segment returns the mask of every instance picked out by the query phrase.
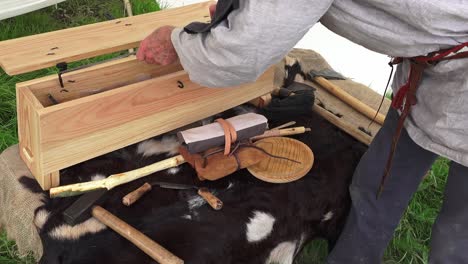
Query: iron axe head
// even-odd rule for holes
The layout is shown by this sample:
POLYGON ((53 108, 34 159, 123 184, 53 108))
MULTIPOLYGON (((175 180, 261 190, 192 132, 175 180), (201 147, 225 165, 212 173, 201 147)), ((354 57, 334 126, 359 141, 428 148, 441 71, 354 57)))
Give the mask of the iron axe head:
POLYGON ((84 194, 80 197, 69 207, 62 213, 65 222, 69 225, 73 226, 81 222, 86 219, 90 218, 91 216, 92 207, 102 198, 107 191, 107 189, 99 189, 94 191, 90 192, 84 194))
POLYGON ((331 69, 325 69, 323 70, 318 71, 312 70, 307 73, 307 74, 310 79, 313 80, 318 77, 322 77, 329 80, 344 80, 346 79, 344 76, 337 72, 331 69))

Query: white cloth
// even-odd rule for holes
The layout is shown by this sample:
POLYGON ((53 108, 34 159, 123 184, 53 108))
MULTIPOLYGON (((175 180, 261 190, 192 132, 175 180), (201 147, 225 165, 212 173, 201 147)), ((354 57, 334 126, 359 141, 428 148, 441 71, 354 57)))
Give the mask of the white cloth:
MULTIPOLYGON (((294 1, 276 0, 240 0, 240 8, 233 11, 225 22, 212 29, 210 33, 190 35, 179 29, 173 31, 172 40, 180 58, 181 62, 193 81, 209 87, 225 87, 253 81, 269 67, 283 58, 317 21, 338 34, 371 50, 392 56, 407 57, 422 55, 468 41, 468 0, 353 0, 298 0, 294 1)), ((443 62, 425 71, 417 96, 418 104, 412 108, 412 113, 405 124, 410 136, 419 146, 462 164, 468 167, 468 59, 443 62)), ((393 83, 394 94, 406 82, 409 70, 408 63, 398 66, 393 83)))

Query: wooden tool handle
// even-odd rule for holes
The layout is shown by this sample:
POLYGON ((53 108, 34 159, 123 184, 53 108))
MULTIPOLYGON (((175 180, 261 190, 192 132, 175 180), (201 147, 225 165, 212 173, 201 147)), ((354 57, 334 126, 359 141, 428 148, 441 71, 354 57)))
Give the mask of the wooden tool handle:
POLYGON ((311 130, 309 128, 301 127, 292 127, 294 128, 278 129, 274 129, 266 131, 264 134, 257 136, 252 138, 253 141, 269 137, 273 137, 284 136, 295 135, 304 133, 311 130))
POLYGON ((79 195, 83 193, 88 192, 99 189, 106 189, 105 179, 94 181, 93 181, 63 186, 52 188, 50 189, 49 194, 51 198, 62 197, 67 197, 79 195))
POLYGON ((302 134, 308 131, 310 131, 310 128, 300 127, 294 127, 292 128, 280 129, 279 132, 280 132, 279 134, 280 136, 284 136, 293 135, 302 134))
POLYGON ((218 210, 222 209, 223 205, 223 202, 209 191, 207 188, 200 188, 199 190, 198 188, 198 193, 213 209, 218 210))
POLYGON ((110 228, 128 240, 147 254, 156 261, 162 264, 182 264, 185 262, 183 260, 174 255, 166 249, 142 233, 126 223, 100 206, 94 206, 92 210, 92 215, 97 219, 110 228))
MULTIPOLYGON (((363 114, 370 119, 374 119, 377 111, 365 104, 360 101, 342 89, 321 76, 319 76, 314 78, 315 82, 316 82, 328 91, 353 108, 363 114)), ((376 122, 382 125, 384 124, 385 116, 379 113, 375 119, 376 122)))
POLYGON ((296 124, 296 121, 291 121, 289 122, 284 124, 277 127, 270 129, 272 130, 276 130, 283 129, 289 127, 290 127, 296 124))
POLYGON ((105 179, 100 180, 74 184, 70 185, 53 188, 50 189, 50 198, 61 197, 66 197, 78 195, 86 192, 102 188, 105 188, 109 190, 115 187, 138 179, 149 175, 153 173, 174 167, 178 166, 185 163, 185 159, 180 155, 174 157, 160 161, 150 165, 134 170, 118 174, 112 175, 105 179))
POLYGON ((146 183, 145 184, 128 194, 122 198, 122 203, 127 206, 130 206, 140 199, 145 193, 149 192, 152 188, 150 184, 146 183))

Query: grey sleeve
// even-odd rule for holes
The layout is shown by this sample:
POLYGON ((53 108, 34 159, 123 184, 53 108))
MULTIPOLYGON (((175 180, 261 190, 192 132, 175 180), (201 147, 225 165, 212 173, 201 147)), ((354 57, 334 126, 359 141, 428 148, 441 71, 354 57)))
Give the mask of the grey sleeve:
POLYGON ((243 83, 255 81, 265 70, 282 59, 308 31, 324 14, 332 4, 333 0, 299 0, 295 1, 285 0, 241 0, 239 9, 233 10, 227 20, 217 26, 207 33, 191 35, 186 33, 180 28, 175 29, 172 34, 172 41, 180 59, 182 65, 189 75, 192 81, 207 87, 222 87, 235 86, 243 83))

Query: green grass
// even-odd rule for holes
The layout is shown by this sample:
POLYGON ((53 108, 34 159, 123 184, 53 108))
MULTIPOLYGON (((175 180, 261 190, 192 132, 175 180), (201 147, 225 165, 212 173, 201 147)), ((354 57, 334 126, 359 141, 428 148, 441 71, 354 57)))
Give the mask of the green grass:
MULTIPOLYGON (((41 33, 103 21, 124 16, 124 7, 121 0, 100 1, 98 0, 70 0, 58 5, 57 8, 51 7, 10 19, 0 21, 0 41, 41 33)), ((11 77, 7 75, 0 68, 0 151, 11 145, 17 143, 15 88, 16 83, 52 74, 57 70, 53 68, 46 69, 11 77)), ((160 10, 159 5, 153 0, 138 0, 133 2, 133 9, 134 15, 160 10)), ((83 64, 87 64, 91 62, 108 58, 115 55, 111 54, 97 57, 93 59, 88 59, 70 64, 71 68, 83 64)))
MULTIPOLYGON (((435 163, 415 194, 400 223, 389 246, 386 251, 384 258, 384 264, 402 263, 409 264, 422 264, 428 262, 429 246, 432 226, 442 205, 443 193, 445 186, 450 162, 446 159, 440 158, 435 163)), ((327 244, 323 241, 314 241, 306 247, 297 261, 296 264, 307 264, 324 263, 327 252, 327 244)))
POLYGON ((297 264, 318 264, 325 263, 325 262, 327 255, 328 249, 327 242, 324 240, 315 240, 305 246, 301 253, 297 258, 295 262, 297 264))
MULTIPOLYGON (((36 34, 103 21, 124 16, 124 6, 122 0, 108 0, 104 1, 96 0, 69 0, 54 7, 50 7, 10 19, 0 21, 0 41, 36 34)), ((56 69, 51 68, 11 77, 7 75, 0 68, 0 152, 12 145, 18 143, 17 130, 15 88, 15 83, 26 81, 55 73, 56 69)), ((16 246, 14 242, 8 240, 5 232, 0 232, 0 264, 18 264, 16 263, 28 264, 35 263, 34 259, 30 256, 22 257, 18 255, 16 246)), ((160 10, 159 5, 153 0, 132 0, 132 6, 134 15, 160 10)), ((111 54, 70 64, 70 68, 84 64, 114 56, 111 54)))
POLYGON ((15 264, 20 263, 27 264, 31 264, 35 263, 34 259, 30 256, 24 257, 19 257, 14 242, 10 241, 6 238, 6 235, 3 231, 0 235, 0 263, 3 264, 15 264))
MULTIPOLYGON (((403 263, 412 264, 427 263, 431 227, 440 208, 449 165, 448 161, 440 158, 433 167, 415 195, 399 226, 391 243, 385 254, 385 263, 403 263)), ((107 20, 111 17, 117 18, 124 16, 124 8, 121 0, 69 0, 61 4, 57 8, 51 7, 11 19, 0 21, 0 41, 45 32, 107 20)), ((0 69, 0 152, 9 146, 17 143, 15 92, 15 83, 32 79, 51 74, 57 71, 53 68, 42 70, 13 77, 8 76, 0 69)), ((34 263, 31 257, 22 258, 18 256, 15 243, 8 240, 4 231, 0 236, 0 264, 21 263, 34 263)), ((314 241, 305 248, 296 263, 301 264, 308 264, 323 263, 326 257, 327 247, 325 241, 314 241)), ((135 15, 157 10, 161 7, 153 0, 132 0, 133 10, 135 15)), ((86 60, 72 64, 71 67, 112 56, 107 54, 96 59, 86 60)))
POLYGON ((419 187, 418 191, 414 196, 404 216, 386 253, 386 258, 388 263, 427 263, 432 224, 433 224, 437 216, 443 201, 443 191, 445 187, 449 165, 449 161, 445 159, 438 159, 435 163, 425 179, 419 187))

